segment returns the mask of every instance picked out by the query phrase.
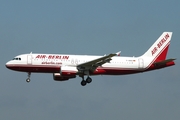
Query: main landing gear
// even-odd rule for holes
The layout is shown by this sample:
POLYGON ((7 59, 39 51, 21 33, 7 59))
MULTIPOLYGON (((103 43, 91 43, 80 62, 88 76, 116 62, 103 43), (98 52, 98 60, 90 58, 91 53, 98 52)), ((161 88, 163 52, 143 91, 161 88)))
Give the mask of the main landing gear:
POLYGON ((92 81, 92 80, 89 76, 85 79, 87 80, 84 80, 84 76, 82 76, 82 78, 81 85, 84 86, 88 83, 91 83, 92 81))
POLYGON ((30 76, 31 74, 32 73, 28 72, 28 78, 26 80, 27 83, 31 82, 30 81, 30 76))

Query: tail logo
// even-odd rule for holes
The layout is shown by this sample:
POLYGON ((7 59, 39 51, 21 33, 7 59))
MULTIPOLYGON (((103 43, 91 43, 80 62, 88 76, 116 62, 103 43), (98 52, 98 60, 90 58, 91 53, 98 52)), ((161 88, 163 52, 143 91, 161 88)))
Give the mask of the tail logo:
POLYGON ((158 50, 158 48, 159 50, 168 39, 169 38, 169 34, 168 33, 158 42, 157 46, 155 46, 151 52, 152 52, 152 57, 158 50))

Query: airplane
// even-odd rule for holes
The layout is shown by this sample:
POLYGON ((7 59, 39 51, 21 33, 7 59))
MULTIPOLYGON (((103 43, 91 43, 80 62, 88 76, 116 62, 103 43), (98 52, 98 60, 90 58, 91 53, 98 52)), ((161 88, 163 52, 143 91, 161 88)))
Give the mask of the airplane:
POLYGON ((22 72, 27 72, 29 77, 25 80, 30 83, 30 79, 31 73, 52 73, 53 75, 53 79, 56 81, 66 81, 70 79, 75 78, 78 76, 82 78, 81 85, 84 86, 88 83, 89 83, 93 82, 90 76, 97 75, 123 75, 139 73, 155 70, 175 65, 174 59, 166 59, 166 57, 170 43, 172 35, 172 32, 163 32, 162 34, 148 50, 142 55, 138 57, 129 57, 119 56, 121 52, 114 53, 107 55, 102 56, 84 55, 78 55, 56 54, 48 54, 34 53, 18 55, 8 62, 6 63, 6 67, 9 69, 22 72), (83 77, 87 76, 86 79, 83 77))

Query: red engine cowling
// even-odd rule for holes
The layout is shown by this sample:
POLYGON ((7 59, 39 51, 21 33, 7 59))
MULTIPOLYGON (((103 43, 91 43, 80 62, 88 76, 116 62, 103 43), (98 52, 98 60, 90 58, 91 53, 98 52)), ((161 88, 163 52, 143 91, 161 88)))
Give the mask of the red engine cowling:
POLYGON ((56 81, 66 81, 70 79, 71 78, 75 78, 77 76, 73 76, 65 77, 63 76, 59 73, 53 73, 53 79, 56 81))

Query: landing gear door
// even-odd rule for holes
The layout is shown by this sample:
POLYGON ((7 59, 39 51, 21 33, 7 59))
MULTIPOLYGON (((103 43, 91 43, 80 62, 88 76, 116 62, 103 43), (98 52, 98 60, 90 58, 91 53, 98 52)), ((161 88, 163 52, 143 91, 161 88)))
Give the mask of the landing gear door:
POLYGON ((144 60, 141 58, 138 59, 139 64, 138 67, 140 68, 144 68, 144 60))
POLYGON ((27 64, 32 64, 32 55, 27 55, 27 64))

